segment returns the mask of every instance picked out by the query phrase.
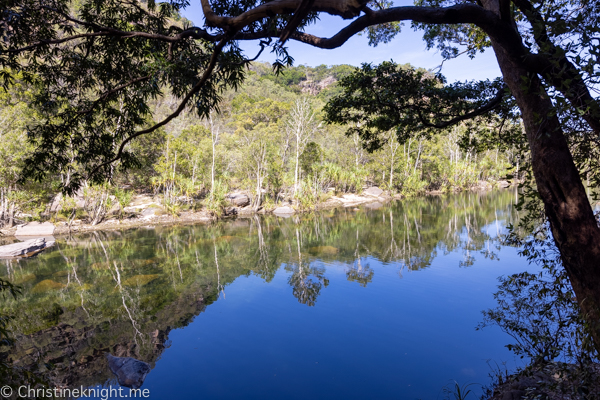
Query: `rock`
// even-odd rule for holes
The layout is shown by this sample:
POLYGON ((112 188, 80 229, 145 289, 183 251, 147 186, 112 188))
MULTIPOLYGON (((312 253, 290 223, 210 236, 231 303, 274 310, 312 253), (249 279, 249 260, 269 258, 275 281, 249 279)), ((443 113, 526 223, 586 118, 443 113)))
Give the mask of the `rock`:
POLYGON ((67 286, 63 284, 52 280, 46 279, 36 284, 32 289, 32 293, 44 293, 53 290, 58 290, 63 288, 67 286))
POLYGON ((55 227, 52 223, 48 222, 41 223, 37 222, 30 222, 29 224, 23 225, 18 226, 16 231, 15 236, 20 237, 27 236, 44 237, 48 237, 54 234, 55 227))
POLYGON ((280 216, 289 216, 295 213, 295 210, 292 208, 288 206, 281 206, 283 207, 278 207, 273 210, 273 214, 280 216))
POLYGON ((119 203, 117 202, 115 202, 107 212, 107 215, 114 216, 116 216, 120 214, 121 212, 121 208, 119 203))
POLYGON ((383 192, 383 190, 377 187, 370 187, 362 192, 364 193, 362 194, 375 197, 379 197, 383 192))
POLYGON ((58 193, 53 199, 53 200, 50 206, 50 212, 55 213, 61 211, 62 207, 62 201, 63 197, 62 193, 58 193))
POLYGON ((245 207, 237 209, 237 214, 240 215, 250 215, 254 214, 254 210, 252 207, 248 206, 245 207))
POLYGON ((152 216, 156 216, 165 215, 166 211, 160 207, 156 206, 152 206, 143 210, 140 214, 145 217, 152 216))
POLYGON ((235 207, 226 207, 224 211, 224 216, 233 216, 238 214, 238 209, 235 207))
POLYGON ((117 378, 120 385, 130 388, 138 389, 142 386, 147 375, 151 369, 148 363, 129 357, 117 357, 107 354, 108 365, 117 378))
POLYGON ((56 243, 52 240, 48 242, 44 237, 39 239, 31 239, 23 242, 10 244, 11 245, 0 246, 0 258, 14 258, 29 257, 45 249, 54 245, 56 243))
POLYGON ((73 197, 75 201, 75 205, 77 209, 82 209, 86 206, 85 205, 84 188, 80 187, 75 193, 73 197))
POLYGON ((124 286, 143 286, 151 282, 159 277, 159 275, 157 274, 151 274, 147 275, 137 275, 127 279, 123 283, 124 286))
POLYGON ((497 183, 500 188, 506 188, 510 186, 510 183, 508 181, 504 180, 500 181, 497 182, 497 183))
POLYGON ((229 196, 228 194, 229 201, 233 204, 238 207, 244 207, 250 204, 250 197, 245 194, 230 194, 229 196))
POLYGON ((37 278, 35 274, 29 273, 31 274, 26 274, 14 280, 14 283, 18 285, 20 285, 34 280, 37 278))
POLYGON ((313 247, 309 248, 309 252, 312 254, 316 254, 316 255, 320 254, 329 255, 334 255, 338 253, 339 249, 335 247, 331 246, 315 246, 317 247, 313 247))

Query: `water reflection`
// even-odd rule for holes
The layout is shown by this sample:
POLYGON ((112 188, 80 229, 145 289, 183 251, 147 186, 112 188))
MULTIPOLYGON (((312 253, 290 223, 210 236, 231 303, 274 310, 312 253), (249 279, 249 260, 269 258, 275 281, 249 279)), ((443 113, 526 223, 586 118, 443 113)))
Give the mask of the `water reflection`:
POLYGON ((17 345, 8 355, 17 365, 45 371, 45 363, 54 364, 50 374, 55 384, 61 386, 81 385, 90 386, 112 379, 103 354, 108 351, 117 356, 131 356, 149 363, 153 367, 169 343, 169 334, 173 329, 186 326, 216 300, 225 297, 225 288, 239 276, 255 275, 269 283, 281 267, 287 272, 291 293, 302 305, 318 307, 319 298, 330 284, 326 264, 343 265, 346 279, 366 288, 377 272, 370 265, 370 259, 396 266, 400 277, 406 272, 428 268, 436 257, 461 249, 461 267, 471 267, 479 257, 497 259, 500 246, 498 235, 506 223, 512 223, 514 191, 502 191, 486 194, 469 193, 450 196, 413 199, 389 204, 379 209, 337 209, 283 219, 271 216, 224 221, 212 226, 162 227, 151 229, 133 229, 121 232, 98 232, 60 240, 54 249, 29 260, 4 261, 0 274, 25 288, 19 300, 5 299, 0 312, 15 315, 13 330, 18 333, 17 345))

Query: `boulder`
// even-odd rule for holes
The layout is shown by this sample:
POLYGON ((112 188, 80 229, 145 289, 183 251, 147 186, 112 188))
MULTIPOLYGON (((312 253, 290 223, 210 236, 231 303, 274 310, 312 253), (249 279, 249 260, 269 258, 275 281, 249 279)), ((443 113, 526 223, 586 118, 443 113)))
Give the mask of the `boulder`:
POLYGON ((510 183, 509 182, 505 180, 500 180, 502 181, 498 181, 497 183, 500 188, 506 188, 510 187, 510 183))
POLYGON ((288 206, 281 206, 283 207, 278 207, 273 210, 273 214, 280 216, 289 216, 295 213, 295 210, 292 208, 288 206))
POLYGON ((84 193, 85 191, 83 187, 81 187, 72 195, 73 199, 75 202, 75 206, 77 209, 81 209, 85 208, 85 198, 84 193))
POLYGON ((62 201, 63 197, 62 193, 58 193, 53 199, 53 200, 50 206, 50 212, 55 213, 61 211, 62 207, 62 201))
POLYGON ((239 208, 237 210, 237 214, 240 215, 251 215, 255 212, 253 208, 249 206, 245 206, 247 207, 239 208))
POLYGON ((120 385, 130 388, 138 389, 142 386, 147 375, 151 370, 150 365, 142 361, 140 361, 130 357, 118 357, 107 354, 108 365, 117 378, 120 385))
POLYGON ((238 207, 244 207, 250 204, 250 199, 248 195, 244 194, 230 194, 229 196, 228 194, 229 201, 233 204, 238 207))
POLYGON ((37 222, 30 222, 29 224, 23 225, 18 226, 16 231, 15 236, 20 237, 33 237, 46 237, 53 236, 55 227, 52 223, 48 222, 41 223, 37 222))
POLYGON ((45 293, 51 291, 63 289, 67 286, 63 284, 49 279, 47 279, 38 283, 32 288, 31 293, 37 294, 38 293, 45 293))
POLYGON ((363 191, 364 196, 365 195, 376 197, 379 197, 383 192, 383 190, 377 187, 370 187, 363 191))
POLYGON ((224 210, 224 216, 234 216, 238 214, 238 209, 235 207, 226 207, 224 210))
POLYGON ((23 242, 10 244, 11 245, 0 246, 0 258, 16 258, 29 257, 45 249, 54 245, 56 243, 53 241, 47 241, 44 237, 39 239, 31 239, 23 242))

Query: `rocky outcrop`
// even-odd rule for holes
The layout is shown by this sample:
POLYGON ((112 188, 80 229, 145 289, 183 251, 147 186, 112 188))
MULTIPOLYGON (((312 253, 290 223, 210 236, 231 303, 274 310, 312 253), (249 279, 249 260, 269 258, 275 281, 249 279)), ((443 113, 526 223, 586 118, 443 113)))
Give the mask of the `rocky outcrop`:
POLYGON ((107 354, 108 365, 117 378, 120 385, 130 388, 137 389, 141 387, 147 375, 151 370, 150 365, 142 361, 140 361, 130 357, 117 357, 107 354))
POLYGON ((18 226, 16 231, 15 236, 20 237, 46 237, 53 236, 55 229, 54 223, 46 222, 42 223, 36 222, 30 222, 29 224, 23 225, 18 226))
POLYGON ((244 207, 250 204, 250 199, 248 195, 239 193, 235 193, 228 195, 228 198, 231 203, 237 207, 244 207))
POLYGON ((0 246, 0 258, 20 258, 29 257, 45 249, 54 245, 56 243, 52 240, 47 241, 44 237, 39 239, 33 239, 18 243, 14 243, 9 245, 0 246))

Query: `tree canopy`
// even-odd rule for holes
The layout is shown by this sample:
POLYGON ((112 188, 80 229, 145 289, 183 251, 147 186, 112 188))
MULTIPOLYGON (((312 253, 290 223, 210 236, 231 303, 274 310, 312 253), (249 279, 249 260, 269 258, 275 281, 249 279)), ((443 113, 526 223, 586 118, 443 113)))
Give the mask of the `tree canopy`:
MULTIPOLYGON (((132 139, 161 128, 190 107, 204 117, 217 108, 224 89, 240 85, 249 62, 259 55, 243 55, 238 46, 240 40, 260 40, 260 52, 268 48, 277 54, 276 69, 293 62, 284 44, 291 39, 322 48, 338 48, 355 34, 366 32, 372 45, 391 40, 400 32, 400 23, 407 20, 423 32, 428 47, 437 47, 445 58, 492 49, 495 54, 506 86, 521 116, 530 153, 530 166, 551 232, 576 294, 600 349, 600 231, 581 179, 581 173, 598 174, 592 159, 597 152, 600 129, 600 104, 594 96, 600 76, 599 66, 600 3, 588 0, 417 0, 414 6, 396 6, 387 1, 349 0, 310 0, 240 1, 201 0, 205 25, 198 27, 179 17, 179 11, 188 5, 187 0, 172 0, 165 2, 126 0, 1 0, 0 43, 1 82, 6 87, 19 80, 33 87, 33 103, 41 117, 29 129, 29 139, 35 149, 29 157, 25 174, 41 180, 48 170, 68 170, 70 179, 62 184, 68 190, 76 189, 82 180, 101 181, 111 177, 114 162, 123 167, 136 165, 136 157, 128 145, 132 139), (328 39, 308 33, 323 12, 349 19, 347 26, 328 39), (148 102, 169 89, 180 101, 162 120, 154 121, 148 102)), ((446 125, 452 121, 483 115, 481 110, 504 98, 501 81, 440 86, 438 78, 389 70, 381 79, 400 79, 404 91, 385 94, 382 110, 391 115, 371 118, 362 135, 376 147, 378 143, 367 130, 394 125, 420 129, 446 125)))

